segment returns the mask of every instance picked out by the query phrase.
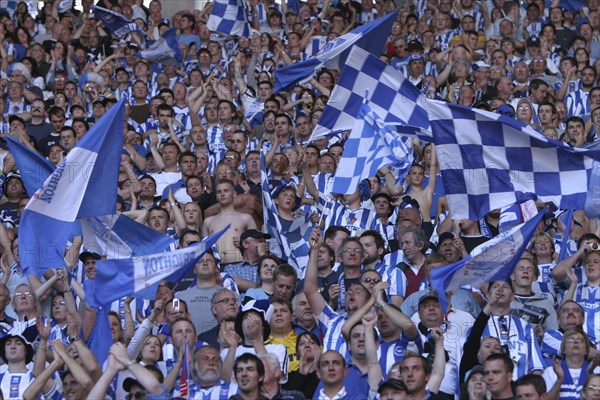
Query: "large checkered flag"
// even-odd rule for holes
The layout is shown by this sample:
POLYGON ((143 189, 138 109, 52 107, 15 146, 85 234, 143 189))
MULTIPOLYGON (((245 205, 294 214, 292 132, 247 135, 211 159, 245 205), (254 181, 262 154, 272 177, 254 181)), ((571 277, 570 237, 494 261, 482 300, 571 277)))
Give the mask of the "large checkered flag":
POLYGON ((426 139, 430 139, 428 114, 424 104, 426 100, 425 96, 397 70, 361 48, 354 46, 347 59, 339 79, 332 92, 329 100, 318 123, 312 132, 311 141, 342 131, 351 130, 354 125, 366 92, 370 107, 386 124, 399 125, 409 125, 409 127, 397 128, 399 132, 407 134, 417 134, 426 139))
POLYGON ((248 21, 247 4, 245 0, 215 0, 207 25, 208 29, 229 35, 236 35, 246 37, 250 37, 250 25, 248 21))
POLYGON ((345 144, 343 153, 334 179, 332 193, 347 194, 354 193, 359 183, 363 180, 376 175, 378 170, 383 166, 390 165, 400 171, 396 176, 405 176, 413 161, 412 152, 412 145, 410 139, 405 136, 400 136, 382 122, 377 114, 369 107, 370 103, 363 103, 360 108, 353 128, 345 144))
POLYGON ((292 221, 282 221, 278 213, 277 208, 273 201, 267 176, 266 167, 264 161, 264 154, 261 153, 261 178, 262 194, 264 214, 264 223, 263 230, 270 234, 272 238, 269 241, 269 247, 273 252, 285 260, 297 270, 299 278, 304 277, 304 271, 308 263, 309 247, 308 241, 314 224, 310 221, 310 214, 298 212, 296 218, 292 221), (294 241, 288 240, 294 237, 294 241))
POLYGON ((502 115, 437 101, 427 101, 432 131, 449 207, 454 219, 478 219, 483 217, 491 210, 535 198, 543 202, 552 202, 561 209, 584 209, 593 161, 600 160, 600 150, 570 147, 560 142, 548 139, 531 127, 520 122, 502 115))
POLYGON ((275 91, 286 90, 291 90, 300 81, 308 77, 320 68, 341 68, 345 66, 350 52, 353 47, 359 47, 375 54, 380 54, 389 36, 393 23, 398 15, 398 11, 394 11, 384 16, 360 26, 345 34, 324 44, 317 53, 306 60, 289 65, 282 68, 278 68, 274 71, 275 79, 275 91))

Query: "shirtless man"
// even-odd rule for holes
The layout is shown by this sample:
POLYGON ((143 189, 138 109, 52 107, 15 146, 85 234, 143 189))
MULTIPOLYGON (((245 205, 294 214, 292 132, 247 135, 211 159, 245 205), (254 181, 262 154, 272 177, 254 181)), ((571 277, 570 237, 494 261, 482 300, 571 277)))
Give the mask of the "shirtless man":
POLYGON ((432 203, 436 182, 436 172, 437 158, 435 150, 435 145, 431 143, 431 158, 429 174, 429 180, 427 185, 423 190, 422 186, 425 174, 424 167, 416 164, 412 166, 406 179, 409 186, 408 195, 419 203, 419 209, 423 217, 422 228, 431 235, 433 228, 431 218, 431 211, 432 203))
POLYGON ((226 180, 219 180, 216 185, 216 196, 221 209, 219 213, 205 219, 202 229, 203 236, 210 235, 223 229, 230 223, 231 227, 217 242, 222 265, 241 261, 243 258, 238 248, 241 233, 248 229, 255 229, 257 228, 253 218, 248 214, 235 211, 234 202, 236 195, 233 182, 226 180))

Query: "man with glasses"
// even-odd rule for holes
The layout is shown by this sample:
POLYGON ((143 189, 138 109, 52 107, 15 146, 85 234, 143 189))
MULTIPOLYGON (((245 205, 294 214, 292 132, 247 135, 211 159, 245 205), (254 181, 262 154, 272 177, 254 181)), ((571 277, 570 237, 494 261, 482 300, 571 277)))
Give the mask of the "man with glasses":
POLYGON ((21 284, 16 287, 11 304, 17 318, 9 328, 4 327, 9 333, 13 333, 17 335, 21 335, 30 342, 34 342, 38 336, 38 333, 36 323, 38 299, 35 292, 32 287, 26 284, 21 284))
POLYGON ((584 309, 579 304, 572 300, 568 300, 563 302, 558 309, 558 329, 552 330, 546 330, 543 336, 541 346, 541 350, 544 357, 545 366, 552 366, 552 356, 559 356, 560 349, 563 335, 566 331, 580 327, 582 327, 585 319, 584 309))
POLYGON ((218 349, 209 345, 205 345, 195 350, 191 372, 193 381, 189 384, 190 398, 194 399, 198 398, 215 400, 228 399, 239 392, 237 384, 230 382, 226 382, 220 379, 222 366, 222 361, 218 349))
POLYGON ((345 304, 346 290, 351 286, 360 282, 361 268, 363 264, 364 254, 364 250, 361 242, 358 238, 350 237, 343 241, 338 252, 338 258, 340 261, 340 267, 342 272, 338 279, 338 284, 340 287, 340 295, 338 299, 338 311, 345 311, 345 304))
POLYGON ((238 311, 238 299, 237 294, 227 289, 223 289, 214 293, 214 294, 211 300, 211 310, 212 314, 217 321, 217 325, 214 327, 198 335, 198 340, 205 342, 218 349, 220 348, 219 334, 221 330, 221 326, 224 322, 231 321, 235 321, 238 311))

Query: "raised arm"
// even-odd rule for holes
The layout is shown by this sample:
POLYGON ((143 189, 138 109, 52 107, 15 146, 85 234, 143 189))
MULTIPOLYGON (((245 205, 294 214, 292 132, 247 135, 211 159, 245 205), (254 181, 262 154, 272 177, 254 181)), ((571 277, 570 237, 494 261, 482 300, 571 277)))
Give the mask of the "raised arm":
POLYGON ((125 369, 125 366, 116 360, 116 358, 111 354, 109 354, 108 359, 108 368, 96 382, 92 389, 88 395, 87 400, 93 400, 104 399, 110 386, 117 374, 125 369))
POLYGON ((383 286, 379 287, 380 283, 375 286, 373 292, 376 297, 376 302, 375 307, 382 311, 396 326, 400 327, 404 336, 409 339, 415 339, 418 335, 418 331, 414 322, 397 307, 391 305, 384 301, 383 294, 385 290, 383 286))
POLYGON ((39 395, 41 391, 47 392, 52 389, 55 383, 51 378, 54 373, 63 367, 64 363, 60 356, 55 355, 53 362, 39 374, 36 377, 29 385, 23 394, 23 399, 28 400, 39 399, 39 395))
POLYGON ((140 363, 130 361, 128 355, 127 350, 122 343, 117 342, 112 345, 109 352, 116 358, 119 363, 126 366, 127 370, 134 375, 134 377, 140 384, 140 385, 146 389, 148 393, 157 394, 162 393, 162 387, 156 377, 147 369, 139 364, 140 363))
POLYGON ((440 386, 445 374, 445 368, 446 360, 445 356, 444 339, 442 332, 439 328, 434 328, 431 332, 433 338, 435 343, 435 352, 433 365, 432 372, 428 381, 427 386, 431 393, 438 394, 440 386))
POLYGON ((326 307, 326 301, 318 291, 318 274, 317 261, 319 248, 322 242, 322 238, 318 228, 314 228, 311 233, 309 241, 310 249, 309 258, 306 270, 304 284, 304 292, 314 315, 320 315, 326 307))
POLYGON ((377 392, 378 387, 382 380, 383 376, 382 370, 378 360, 377 351, 377 345, 378 339, 375 334, 375 326, 377 322, 377 314, 368 313, 362 317, 362 323, 365 328, 365 351, 368 368, 368 381, 370 389, 377 392))

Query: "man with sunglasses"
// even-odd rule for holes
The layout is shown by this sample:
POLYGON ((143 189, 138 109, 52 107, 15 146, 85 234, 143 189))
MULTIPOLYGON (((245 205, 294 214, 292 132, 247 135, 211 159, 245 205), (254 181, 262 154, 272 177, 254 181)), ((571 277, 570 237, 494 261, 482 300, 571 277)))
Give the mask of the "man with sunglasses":
POLYGON ((482 336, 491 336, 496 337, 500 340, 501 352, 507 354, 512 360, 514 364, 515 370, 514 378, 533 372, 541 372, 544 368, 542 356, 534 330, 530 324, 517 316, 511 315, 511 303, 515 297, 514 289, 510 281, 495 281, 490 283, 487 295, 488 299, 494 298, 490 317, 482 336))

